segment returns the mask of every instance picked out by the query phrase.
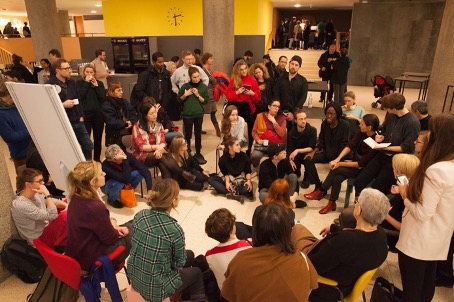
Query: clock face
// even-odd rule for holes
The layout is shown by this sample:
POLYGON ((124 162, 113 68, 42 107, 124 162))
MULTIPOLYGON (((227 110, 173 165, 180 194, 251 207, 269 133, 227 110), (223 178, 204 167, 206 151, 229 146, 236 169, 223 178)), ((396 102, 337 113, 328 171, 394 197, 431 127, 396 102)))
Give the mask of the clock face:
POLYGON ((174 26, 178 26, 182 25, 183 21, 183 14, 182 10, 176 7, 172 7, 168 10, 167 15, 167 20, 169 25, 174 26))

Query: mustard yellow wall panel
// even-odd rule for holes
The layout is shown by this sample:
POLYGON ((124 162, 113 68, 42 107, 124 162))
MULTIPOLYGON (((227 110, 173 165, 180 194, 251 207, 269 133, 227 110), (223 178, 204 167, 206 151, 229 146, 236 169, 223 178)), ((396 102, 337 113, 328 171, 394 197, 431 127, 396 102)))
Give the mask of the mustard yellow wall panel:
POLYGON ((103 0, 104 21, 106 36, 176 36, 203 35, 203 21, 202 0, 103 0))
POLYGON ((269 0, 234 0, 234 35, 267 35, 271 32, 273 7, 269 0))

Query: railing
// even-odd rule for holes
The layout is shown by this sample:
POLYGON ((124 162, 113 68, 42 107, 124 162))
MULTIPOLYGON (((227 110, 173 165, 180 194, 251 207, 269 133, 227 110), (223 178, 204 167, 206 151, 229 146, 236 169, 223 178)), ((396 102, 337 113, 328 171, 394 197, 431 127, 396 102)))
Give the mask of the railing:
POLYGON ((5 69, 5 65, 6 66, 13 63, 12 58, 12 54, 4 49, 0 47, 0 69, 5 69))

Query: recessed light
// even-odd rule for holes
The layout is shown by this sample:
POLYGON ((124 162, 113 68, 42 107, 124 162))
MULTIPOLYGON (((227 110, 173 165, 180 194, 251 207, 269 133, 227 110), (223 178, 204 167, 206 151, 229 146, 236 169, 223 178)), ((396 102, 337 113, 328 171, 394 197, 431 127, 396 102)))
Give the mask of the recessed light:
POLYGON ((93 14, 97 12, 96 10, 91 10, 91 14, 92 12, 93 14))
POLYGON ((297 8, 301 7, 301 4, 296 4, 293 6, 297 8))
POLYGON ((98 7, 102 7, 102 4, 96 4, 93 6, 98 7))

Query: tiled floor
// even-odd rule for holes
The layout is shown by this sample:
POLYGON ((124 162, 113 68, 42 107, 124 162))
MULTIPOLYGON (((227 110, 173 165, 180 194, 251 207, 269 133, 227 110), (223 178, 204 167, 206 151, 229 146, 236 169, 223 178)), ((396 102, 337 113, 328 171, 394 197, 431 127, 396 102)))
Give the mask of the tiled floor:
MULTIPOLYGON (((207 217, 217 208, 225 207, 234 213, 239 221, 243 221, 250 224, 254 208, 260 204, 258 200, 254 202, 246 202, 242 205, 235 201, 229 200, 221 196, 213 196, 209 190, 202 192, 194 192, 182 189, 179 207, 171 215, 176 218, 184 229, 186 237, 186 247, 194 251, 196 255, 205 253, 206 250, 216 245, 215 241, 207 237, 204 231, 204 224, 207 217)), ((316 201, 308 201, 308 207, 301 209, 295 209, 297 223, 305 224, 316 236, 322 228, 332 222, 338 215, 343 205, 345 184, 338 203, 338 210, 325 215, 318 214, 319 209, 325 205, 328 200, 316 201)), ((34 291, 35 285, 24 284, 14 276, 0 284, 0 301, 25 301, 27 295, 34 291)), ((211 172, 215 172, 215 147, 218 141, 208 115, 204 117, 204 129, 209 133, 202 137, 202 152, 209 163, 203 167, 211 172)), ((371 109, 371 102, 375 101, 372 87, 348 87, 357 94, 358 104, 364 107, 367 113, 375 113, 383 120, 385 112, 379 109, 371 109)), ((376 276, 382 276, 392 281, 400 288, 401 284, 396 254, 389 253, 386 261, 379 269, 376 276)), ((147 207, 144 201, 140 199, 138 206, 132 209, 127 208, 121 209, 109 208, 113 217, 117 218, 120 223, 125 222, 133 218, 135 213, 147 207)), ((437 288, 434 301, 452 301, 453 289, 437 288)), ((408 106, 416 100, 418 91, 414 89, 406 89, 405 94, 408 106)), ((8 158, 8 152, 3 140, 0 145, 7 159, 10 175, 14 175, 12 163, 8 158)), ((119 273, 118 277, 121 289, 125 289, 127 282, 123 273, 119 273)), ((327 170, 325 165, 319 165, 318 169, 322 180, 326 174, 327 170)), ((321 120, 309 119, 309 123, 319 129, 321 120)), ((366 295, 369 300, 373 280, 366 290, 366 295)), ((300 192, 300 198, 304 198, 301 196, 314 188, 310 188, 300 192)), ((108 293, 103 293, 103 300, 109 301, 108 293)), ((218 104, 218 119, 221 115, 220 110, 222 104, 218 104)), ((315 102, 314 106, 321 106, 321 103, 315 102)), ((317 92, 314 96, 316 102, 318 98, 317 92)), ((252 182, 257 186, 257 178, 252 182)), ((78 300, 83 302, 83 297, 78 300)))

